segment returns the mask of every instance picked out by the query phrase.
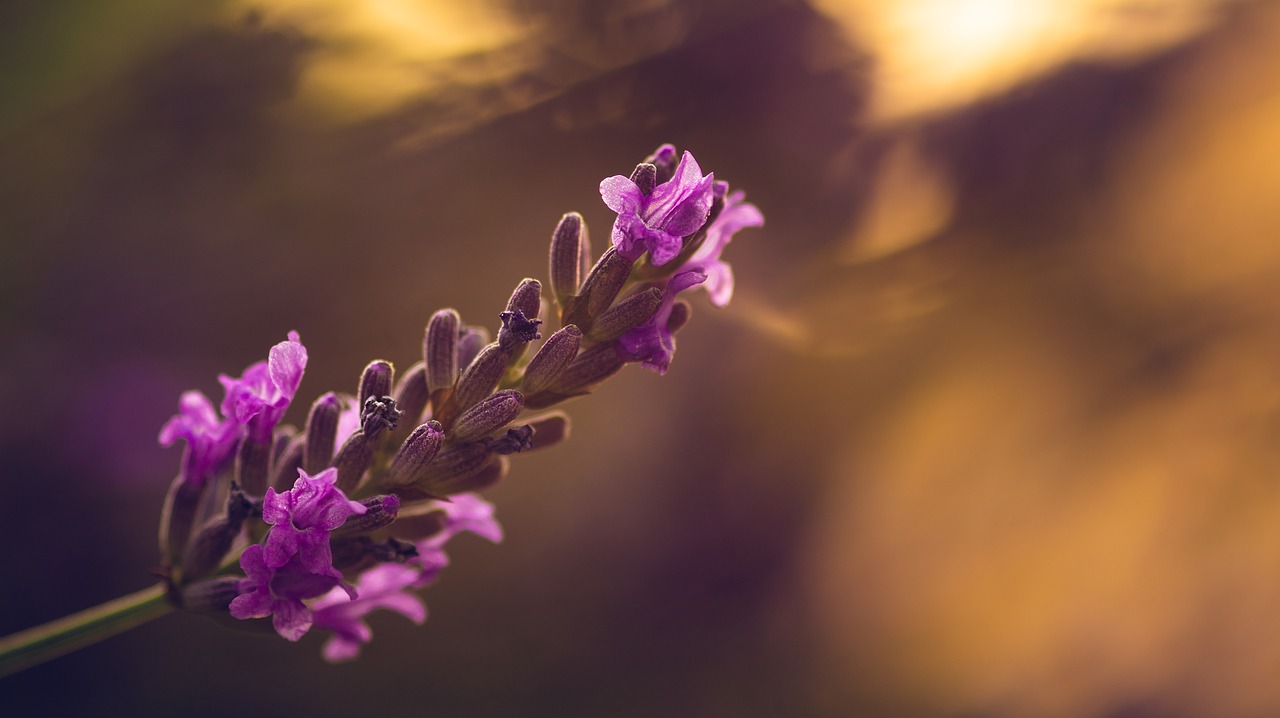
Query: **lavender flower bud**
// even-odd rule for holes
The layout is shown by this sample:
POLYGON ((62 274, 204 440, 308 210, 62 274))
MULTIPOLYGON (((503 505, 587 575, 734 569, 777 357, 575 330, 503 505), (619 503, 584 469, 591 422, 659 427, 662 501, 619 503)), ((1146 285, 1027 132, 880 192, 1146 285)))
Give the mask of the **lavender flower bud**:
POLYGON ((390 363, 383 360, 375 360, 366 366, 361 377, 358 395, 358 406, 364 406, 370 398, 390 396, 394 377, 394 368, 390 363))
POLYGON ((513 292, 505 310, 510 312, 521 311, 528 319, 533 320, 539 316, 541 305, 541 284, 537 279, 524 278, 513 292))
POLYGON ((388 484, 394 486, 402 486, 414 483, 421 478, 441 447, 444 436, 443 427, 437 421, 430 421, 417 427, 403 443, 390 463, 388 470, 388 484))
POLYGON ((576 212, 569 212, 563 216, 554 231, 550 248, 550 281, 553 297, 562 308, 566 305, 566 299, 577 294, 582 280, 590 261, 590 243, 586 224, 581 215, 576 212))
POLYGON ((610 247, 601 257, 592 269, 584 283, 581 294, 586 303, 585 308, 588 317, 596 317, 610 306, 625 283, 632 270, 633 262, 620 254, 615 248, 610 247))
POLYGON ((491 394, 498 384, 507 368, 507 355, 497 343, 486 346, 466 368, 458 379, 454 392, 439 415, 440 422, 448 429, 459 414, 491 394))
POLYGON ((458 351, 457 366, 466 367, 471 363, 484 347, 490 343, 490 334, 487 328, 479 326, 464 325, 458 341, 458 351))
POLYGON ((298 477, 298 470, 303 467, 303 463, 307 446, 305 437, 299 436, 293 440, 280 458, 273 463, 270 475, 270 486, 274 487, 278 492, 289 490, 294 482, 298 477))
POLYGON ((270 457, 271 464, 274 465, 288 448, 297 434, 296 429, 288 425, 282 425, 275 428, 274 432, 271 452, 270 457))
POLYGON ((187 551, 183 563, 183 578, 199 578, 213 573, 229 550, 250 512, 251 503, 240 488, 233 484, 229 494, 225 513, 211 519, 200 529, 187 551))
POLYGON ((161 513, 160 536, 161 551, 166 565, 170 565, 182 555, 190 538, 196 515, 201 504, 205 486, 186 481, 184 476, 180 475, 175 478, 165 499, 161 513))
POLYGON ((334 458, 333 465, 337 470, 336 487, 348 495, 358 484, 361 477, 368 468, 372 462, 374 450, 371 442, 366 436, 362 430, 357 430, 346 440, 334 458))
POLYGON ((461 471, 448 478, 427 481, 426 486, 431 493, 448 497, 461 493, 479 491, 493 486, 506 476, 509 469, 509 457, 489 454, 478 465, 465 471, 461 471))
POLYGON ((523 397, 520 392, 513 390, 501 390, 482 400, 466 411, 457 419, 450 431, 450 438, 455 441, 468 442, 482 438, 507 425, 518 416, 523 407, 523 397))
POLYGON ((302 466, 310 474, 314 474, 329 466, 333 458, 339 417, 342 410, 342 403, 334 393, 330 392, 318 398, 312 405, 307 421, 305 431, 306 440, 302 466))
POLYGON ((394 395, 397 408, 402 411, 402 418, 407 419, 408 426, 415 426, 420 421, 429 399, 429 391, 426 376, 425 363, 419 362, 409 369, 401 378, 396 387, 394 395))
POLYGON ((667 329, 673 334, 679 331, 688 321, 691 317, 692 312, 692 308, 690 304, 683 300, 677 300, 673 305, 667 323, 667 329))
POLYGON ((398 408, 394 399, 388 395, 369 396, 363 403, 361 410, 361 428, 367 437, 372 440, 384 430, 394 430, 397 426, 402 413, 398 408))
POLYGON ((668 181, 673 177, 675 168, 678 162, 679 154, 672 144, 663 144, 644 160, 645 163, 653 164, 657 170, 656 184, 662 184, 668 181))
POLYGON ((236 481, 248 495, 258 497, 265 494, 268 481, 271 451, 272 445, 255 441, 252 436, 248 436, 241 442, 236 458, 235 471, 236 481))
POLYGON ((546 448, 562 442, 568 438, 570 433, 570 424, 568 416, 562 412, 553 412, 530 420, 526 426, 532 430, 530 445, 525 450, 536 450, 546 448))
POLYGON ((657 183, 657 167, 648 161, 637 165, 629 179, 636 184, 642 194, 646 196, 650 195, 657 183))
POLYGON ((525 393, 535 393, 547 387, 555 378, 576 357, 582 338, 582 333, 576 325, 570 323, 550 336, 529 363, 524 372, 522 386, 525 393))
POLYGON ((542 320, 528 318, 522 310, 518 309, 512 311, 506 311, 499 313, 502 324, 498 336, 498 343, 504 352, 508 354, 508 363, 518 360, 529 342, 541 336, 537 329, 542 320))
POLYGON ((199 581, 182 587, 178 599, 183 609, 197 613, 226 613, 232 600, 239 596, 238 585, 242 579, 234 576, 226 576, 199 581))
POLYGON ((464 444, 454 444, 444 448, 439 452, 423 474, 414 484, 434 496, 444 496, 469 490, 458 486, 469 486, 468 481, 484 471, 492 454, 483 442, 464 444))
POLYGON ((380 562, 393 562, 402 563, 418 554, 416 547, 412 544, 393 538, 380 542, 375 542, 366 535, 334 540, 331 547, 334 568, 350 572, 356 572, 380 562))
POLYGON ((428 389, 434 400, 438 392, 451 388, 457 375, 457 352, 461 319, 454 309, 443 309, 436 312, 428 323, 424 344, 424 358, 426 367, 428 389))
POLYGON ((534 396, 526 397, 526 408, 534 409, 547 407, 571 397, 588 392, 592 387, 620 370, 627 360, 627 354, 614 342, 594 346, 580 353, 570 365, 558 375, 548 388, 534 396))
POLYGON ((651 287, 624 300, 597 317, 587 337, 596 342, 608 342, 617 338, 627 331, 650 320, 662 305, 663 293, 660 288, 651 287))
POLYGON ((353 573, 359 569, 358 565, 364 562, 369 549, 373 542, 368 536, 355 536, 342 539, 332 540, 330 546, 332 564, 335 569, 347 571, 353 573))
POLYGON ((393 523, 397 518, 401 502, 396 495, 380 495, 367 498, 359 502, 366 507, 366 512, 361 515, 350 516, 343 524, 331 532, 331 538, 337 538, 367 534, 393 523))
POLYGON ((534 279, 526 278, 515 289, 509 300, 505 311, 500 313, 502 324, 498 334, 498 343, 509 356, 509 365, 519 359, 528 343, 540 337, 538 327, 542 322, 538 319, 541 308, 541 283, 534 279))
POLYGON ((528 425, 523 425, 510 428, 500 437, 487 439, 485 443, 492 453, 503 455, 522 452, 532 448, 533 444, 532 440, 534 432, 533 428, 528 425))
POLYGON ((447 526, 448 520, 447 514, 442 510, 437 509, 428 513, 405 516, 401 517, 390 527, 389 532, 393 537, 412 541, 416 541, 437 534, 447 526))

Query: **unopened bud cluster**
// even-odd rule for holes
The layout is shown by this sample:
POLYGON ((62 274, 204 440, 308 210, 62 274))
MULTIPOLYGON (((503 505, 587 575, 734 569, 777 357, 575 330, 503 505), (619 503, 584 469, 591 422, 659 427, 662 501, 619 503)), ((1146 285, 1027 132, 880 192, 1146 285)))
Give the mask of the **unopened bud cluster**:
POLYGON ((332 634, 324 652, 332 661, 353 658, 370 635, 363 616, 377 608, 391 608, 420 623, 426 612, 416 592, 431 582, 447 562, 443 545, 464 530, 498 541, 502 535, 491 506, 476 494, 504 478, 512 455, 552 446, 568 437, 568 417, 546 409, 588 391, 632 361, 665 372, 674 353, 674 334, 690 317, 689 305, 675 295, 703 283, 717 306, 728 302, 733 276, 719 254, 738 229, 763 224, 759 211, 701 170, 688 152, 679 158, 668 144, 646 159, 628 176, 614 176, 601 183, 602 198, 617 214, 609 247, 593 262, 586 224, 579 213, 565 214, 551 235, 549 292, 534 278, 520 281, 497 317, 496 340, 484 326, 466 324, 454 309, 438 310, 426 324, 421 360, 399 374, 389 361, 368 363, 351 394, 327 392, 313 402, 302 430, 280 423, 301 382, 308 356, 296 332, 238 378, 219 377, 227 392, 218 412, 200 392, 184 393, 180 411, 161 431, 161 443, 186 440, 182 469, 166 498, 160 536, 162 563, 172 601, 190 610, 248 619, 270 617, 277 632, 294 641, 315 626, 332 634))

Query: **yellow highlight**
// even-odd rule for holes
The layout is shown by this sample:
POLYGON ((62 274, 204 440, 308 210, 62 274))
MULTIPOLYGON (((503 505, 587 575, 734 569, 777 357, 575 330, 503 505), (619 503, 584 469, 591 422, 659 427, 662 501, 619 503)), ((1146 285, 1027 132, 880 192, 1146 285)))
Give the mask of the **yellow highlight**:
POLYGON ((867 0, 815 0, 815 5, 840 25, 852 41, 873 56, 875 93, 871 119, 888 122, 932 114, 1005 92, 1075 60, 1118 62, 1130 61, 1187 39, 1215 22, 1220 8, 1239 0, 1152 0, 1139 6, 1127 0, 867 0))
POLYGON ((519 64, 489 61, 470 65, 464 74, 457 66, 457 61, 500 51, 517 43, 529 32, 501 9, 483 2, 460 3, 420 0, 234 0, 228 19, 237 23, 249 14, 258 17, 268 26, 297 30, 316 43, 304 69, 297 103, 304 112, 318 111, 325 120, 341 122, 355 121, 387 112, 447 87, 493 84, 512 76, 519 64))

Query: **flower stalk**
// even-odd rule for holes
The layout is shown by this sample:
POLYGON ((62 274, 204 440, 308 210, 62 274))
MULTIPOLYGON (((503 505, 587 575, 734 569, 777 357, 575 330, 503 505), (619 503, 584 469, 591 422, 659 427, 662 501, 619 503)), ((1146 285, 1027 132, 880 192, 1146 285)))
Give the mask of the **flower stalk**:
POLYGON ((168 599, 163 583, 153 586, 62 618, 0 639, 0 677, 7 676, 99 642, 165 615, 175 609, 168 599))

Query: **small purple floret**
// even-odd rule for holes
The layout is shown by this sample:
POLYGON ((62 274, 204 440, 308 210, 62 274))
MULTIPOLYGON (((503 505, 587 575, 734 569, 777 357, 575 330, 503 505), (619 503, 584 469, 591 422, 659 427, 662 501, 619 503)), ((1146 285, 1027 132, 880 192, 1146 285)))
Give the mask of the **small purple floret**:
POLYGON ((372 633, 364 618, 374 610, 382 608, 402 614, 416 623, 422 623, 426 617, 426 609, 421 599, 414 591, 431 583, 449 563, 443 547, 451 538, 464 531, 469 531, 496 543, 503 539, 502 528, 494 518, 494 506, 472 493, 455 495, 450 501, 438 501, 433 504, 445 514, 445 524, 441 531, 417 543, 418 555, 404 564, 384 563, 362 572, 356 586, 357 595, 353 597, 340 585, 312 603, 311 609, 315 626, 334 633, 323 649, 324 657, 333 663, 356 658, 362 646, 371 640, 372 633))
POLYGON ((739 229, 763 225, 764 219, 757 207, 744 201, 744 193, 740 191, 729 193, 727 182, 713 182, 710 196, 724 199, 724 204, 720 212, 707 228, 703 242, 684 264, 667 280, 662 305, 651 320, 626 332, 620 339, 622 346, 635 359, 642 361, 644 366, 661 374, 668 369, 675 351, 675 337, 668 324, 676 296, 681 292, 699 284, 705 287, 712 302, 717 306, 726 306, 731 299, 734 287, 734 279, 730 265, 721 259, 722 252, 739 229))
POLYGON ((187 444, 183 459, 181 474, 184 482, 199 487, 230 457, 240 436, 240 424, 232 419, 220 419, 208 398, 199 391, 187 391, 181 395, 179 413, 170 419, 161 429, 159 439, 160 444, 167 447, 180 438, 185 440, 187 444))
POLYGON ((296 559, 279 568, 274 569, 267 566, 262 545, 251 545, 241 555, 240 564, 247 576, 238 583, 239 594, 230 604, 230 614, 239 620, 272 616, 275 629, 283 637, 291 641, 299 640, 312 626, 312 614, 302 600, 324 594, 340 584, 340 577, 318 576, 307 571, 296 559))
POLYGON ((670 180, 656 187, 646 196, 637 184, 627 177, 618 174, 601 182, 600 191, 605 204, 618 215, 612 231, 612 243, 625 258, 636 260, 647 248, 656 267, 666 263, 680 253, 683 238, 696 232, 704 223, 711 207, 713 175, 704 176, 692 154, 686 151, 670 180))
POLYGON ((238 586, 240 594, 231 604, 231 614, 238 619, 259 618, 271 615, 277 632, 288 640, 297 640, 309 630, 312 624, 312 613, 302 601, 335 590, 345 593, 349 599, 356 599, 356 591, 342 582, 343 575, 331 564, 330 532, 343 524, 351 516, 364 514, 368 509, 358 502, 350 501, 335 485, 337 469, 329 468, 313 477, 299 469, 299 478, 291 490, 279 494, 269 488, 263 502, 263 520, 272 526, 263 545, 251 545, 242 555, 240 563, 247 576, 238 586))
POLYGON ((363 572, 356 587, 359 596, 353 600, 339 588, 334 588, 314 602, 312 608, 315 627, 328 630, 335 634, 324 644, 323 653, 326 660, 336 663, 357 658, 362 646, 371 640, 372 632, 364 618, 376 609, 386 609, 400 614, 420 625, 426 618, 426 607, 421 598, 410 590, 419 582, 422 571, 417 567, 392 563, 382 563, 363 572))
POLYGON ((274 428, 282 418, 298 388, 307 362, 307 354, 296 331, 290 331, 287 341, 275 345, 270 351, 268 361, 252 364, 239 379, 220 374, 219 379, 227 392, 221 406, 223 414, 248 427, 250 437, 260 443, 269 442, 274 428))
POLYGON ((687 270, 675 273, 668 281, 660 307, 651 320, 624 333, 620 338, 620 342, 625 350, 635 359, 642 361, 644 366, 663 375, 669 367, 675 351, 675 337, 668 324, 676 296, 680 293, 707 280, 708 275, 698 270, 687 270))
POLYGON ((338 470, 331 466, 313 477, 299 468, 299 477, 291 490, 279 494, 269 487, 263 501, 263 521, 273 526, 264 545, 266 565, 272 568, 281 567, 296 555, 307 570, 317 574, 342 576, 332 568, 332 555, 329 542, 330 532, 340 526, 351 516, 364 514, 368 509, 359 502, 350 500, 335 486, 338 470))
MULTIPOLYGON (((745 194, 740 190, 727 195, 722 209, 707 229, 704 241, 681 269, 695 269, 703 272, 708 276, 704 286, 713 305, 722 307, 728 304, 732 296, 734 285, 733 275, 730 266, 719 257, 736 232, 747 227, 758 227, 763 225, 765 218, 755 205, 743 201, 745 194)), ((727 183, 716 182, 715 193, 723 197, 727 192, 727 183)))

